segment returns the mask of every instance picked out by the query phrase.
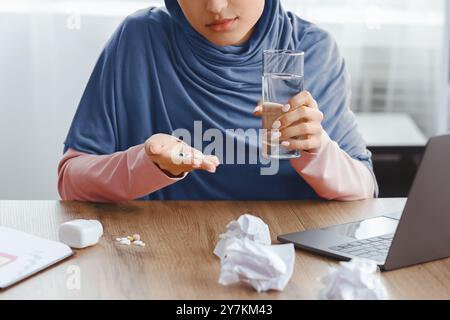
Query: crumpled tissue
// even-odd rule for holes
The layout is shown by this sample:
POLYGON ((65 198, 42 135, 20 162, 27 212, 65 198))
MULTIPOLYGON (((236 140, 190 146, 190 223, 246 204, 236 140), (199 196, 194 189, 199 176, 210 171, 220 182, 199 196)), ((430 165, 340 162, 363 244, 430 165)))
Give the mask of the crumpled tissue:
POLYGON ((221 272, 219 278, 219 283, 225 285, 232 284, 241 281, 247 282, 258 292, 270 290, 283 290, 292 275, 295 258, 295 252, 293 244, 271 245, 270 233, 267 225, 259 218, 248 214, 244 214, 237 220, 230 222, 227 226, 227 231, 219 236, 220 240, 217 244, 214 252, 221 260, 221 272))
POLYGON ((229 243, 235 239, 248 239, 255 242, 266 245, 271 245, 271 240, 268 225, 263 222, 263 220, 258 217, 248 214, 243 214, 236 220, 231 221, 226 227, 227 228, 226 233, 220 235, 219 238, 220 240, 217 244, 214 251, 215 255, 222 259, 225 253, 225 249, 229 243))
POLYGON ((356 258, 346 262, 341 262, 339 266, 331 268, 330 272, 322 280, 326 287, 321 290, 318 297, 323 300, 383 300, 388 298, 387 290, 382 283, 377 271, 378 267, 376 263, 372 261, 363 259, 356 258))

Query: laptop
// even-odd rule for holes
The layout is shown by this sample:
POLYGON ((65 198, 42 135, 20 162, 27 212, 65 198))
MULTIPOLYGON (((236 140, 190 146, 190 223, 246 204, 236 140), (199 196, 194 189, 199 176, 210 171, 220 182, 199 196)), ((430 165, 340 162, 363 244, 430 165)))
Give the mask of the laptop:
POLYGON ((296 247, 342 260, 349 260, 353 258, 362 258, 375 261, 383 271, 391 270, 439 259, 450 257, 450 134, 431 138, 428 142, 421 162, 408 196, 403 212, 378 216, 359 221, 317 229, 303 231, 278 236, 278 240, 285 243, 293 243, 296 247))

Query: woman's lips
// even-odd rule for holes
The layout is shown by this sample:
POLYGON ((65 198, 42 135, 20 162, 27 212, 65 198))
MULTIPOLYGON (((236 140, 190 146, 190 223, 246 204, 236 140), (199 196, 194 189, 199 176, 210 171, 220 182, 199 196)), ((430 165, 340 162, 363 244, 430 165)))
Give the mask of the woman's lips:
POLYGON ((214 31, 219 32, 224 32, 229 30, 234 24, 234 22, 239 18, 235 17, 237 18, 228 19, 224 19, 218 20, 206 25, 206 26, 210 28, 214 31))

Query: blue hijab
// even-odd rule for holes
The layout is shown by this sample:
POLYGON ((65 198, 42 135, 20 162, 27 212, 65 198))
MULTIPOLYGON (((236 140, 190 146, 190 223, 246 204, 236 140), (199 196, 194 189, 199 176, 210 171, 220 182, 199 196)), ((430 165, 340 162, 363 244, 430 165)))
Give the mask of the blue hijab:
MULTIPOLYGON (((240 128, 244 130, 261 128, 261 120, 253 116, 252 112, 261 96, 262 51, 266 49, 292 49, 305 51, 305 89, 312 93, 325 117, 323 127, 332 139, 353 158, 359 160, 372 170, 371 157, 358 131, 354 117, 349 109, 350 95, 350 83, 345 65, 331 36, 320 28, 284 10, 278 0, 266 0, 263 13, 250 39, 242 45, 221 47, 213 44, 193 29, 183 14, 176 0, 165 0, 166 8, 152 8, 141 10, 126 18, 113 35, 100 55, 81 100, 66 140, 64 151, 69 148, 95 155, 110 154, 144 143, 147 138, 156 133, 172 134, 175 129, 184 128, 194 136, 194 121, 202 121, 203 132, 211 128, 219 129, 225 134, 227 129, 240 128)), ((237 164, 236 161, 220 165, 215 175, 200 170, 192 172, 183 180, 146 196, 141 199, 190 199, 194 200, 207 199, 252 200, 317 199, 316 193, 294 170, 288 161, 281 161, 277 175, 261 175, 262 164, 237 164)), ((256 141, 243 140, 248 151, 256 141)), ((211 142, 202 142, 197 148, 203 148, 211 142)))

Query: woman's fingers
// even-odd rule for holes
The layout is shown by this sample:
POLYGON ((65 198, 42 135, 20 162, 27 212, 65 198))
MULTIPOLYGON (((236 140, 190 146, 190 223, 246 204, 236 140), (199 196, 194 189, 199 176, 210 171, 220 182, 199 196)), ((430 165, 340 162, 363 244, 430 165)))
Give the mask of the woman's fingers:
POLYGON ((262 104, 260 101, 253 111, 253 115, 256 116, 262 116, 263 109, 262 104))
POLYGON ((278 118, 273 124, 273 129, 278 129, 285 128, 297 122, 302 121, 306 121, 321 122, 323 119, 323 113, 319 110, 304 106, 299 107, 291 108, 291 110, 278 118))
POLYGON ((256 116, 262 116, 263 107, 262 106, 262 100, 259 100, 254 110, 253 111, 253 115, 256 116))
POLYGON ((190 166, 191 169, 200 169, 205 170, 209 172, 215 172, 218 165, 219 165, 219 161, 217 157, 215 156, 208 156, 202 155, 202 157, 197 157, 191 159, 193 160, 186 164, 186 165, 190 166))
POLYGON ((144 149, 147 155, 163 170, 175 176, 198 169, 206 170, 210 172, 215 172, 217 167, 220 163, 216 156, 206 156, 200 151, 190 146, 183 141, 173 136, 165 134, 156 134, 152 136, 145 142, 144 149))
POLYGON ((317 135, 313 136, 309 136, 305 139, 288 139, 280 143, 282 145, 287 148, 293 150, 303 150, 308 151, 312 150, 317 149, 320 147, 321 143, 320 136, 317 135))
POLYGON ((204 160, 202 162, 201 169, 205 170, 211 173, 213 173, 215 172, 218 165, 218 158, 216 162, 216 160, 214 156, 206 156, 204 160))
POLYGON ((209 156, 205 156, 206 160, 210 161, 211 162, 216 166, 217 166, 221 163, 220 162, 217 156, 211 155, 207 155, 209 156))
MULTIPOLYGON (((308 91, 303 91, 290 99, 286 105, 284 105, 282 109, 286 114, 295 110, 301 107, 309 108, 318 110, 318 106, 317 103, 312 96, 308 91)), ((261 116, 263 111, 262 101, 260 100, 257 105, 253 111, 253 116, 261 116)), ((318 114, 321 114, 320 110, 318 114)))
POLYGON ((301 136, 312 135, 316 135, 321 133, 323 129, 320 123, 310 122, 300 122, 302 123, 297 123, 290 126, 284 129, 280 130, 280 134, 279 140, 283 141, 284 140, 301 136))
POLYGON ((281 116, 274 122, 273 127, 278 134, 278 141, 281 141, 281 145, 282 145, 290 149, 295 149, 308 151, 320 148, 323 129, 321 124, 324 117, 323 113, 319 109, 317 103, 309 92, 303 91, 290 99, 288 105, 285 106, 284 114, 281 116))
POLYGON ((312 96, 308 91, 303 91, 290 99, 287 105, 285 105, 283 111, 287 113, 281 116, 278 120, 274 122, 273 128, 277 129, 288 126, 294 123, 302 120, 311 121, 317 121, 321 122, 323 119, 323 113, 319 109, 317 103, 312 96))
POLYGON ((182 150, 179 151, 178 158, 175 157, 175 161, 172 161, 176 164, 178 163, 182 167, 184 171, 191 171, 196 169, 200 169, 205 170, 211 172, 215 172, 218 165, 219 165, 219 159, 215 156, 207 156, 198 150, 189 146, 185 144, 182 150))
POLYGON ((154 140, 149 140, 149 141, 145 143, 145 151, 147 155, 152 156, 156 156, 161 154, 164 148, 164 143, 161 142, 156 139, 152 139, 154 140))
POLYGON ((306 106, 311 108, 318 109, 318 107, 317 103, 310 93, 308 91, 304 91, 294 96, 289 100, 288 104, 292 107, 294 108, 302 106, 306 106))

